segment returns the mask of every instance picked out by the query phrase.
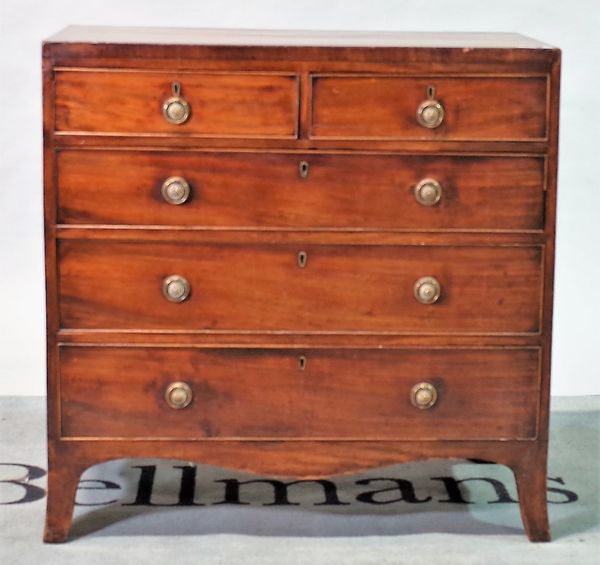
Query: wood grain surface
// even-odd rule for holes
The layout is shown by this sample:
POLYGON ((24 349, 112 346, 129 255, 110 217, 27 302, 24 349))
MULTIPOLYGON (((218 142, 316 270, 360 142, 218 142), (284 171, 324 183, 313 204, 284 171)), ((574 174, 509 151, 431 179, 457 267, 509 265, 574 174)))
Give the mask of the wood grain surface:
POLYGON ((296 137, 298 117, 298 84, 296 75, 235 73, 229 74, 185 74, 173 72, 112 72, 91 71, 87 72, 64 70, 56 73, 56 107, 55 128, 60 131, 111 133, 117 132, 125 134, 142 133, 236 137, 262 137, 291 138, 296 137), (177 125, 168 123, 162 115, 162 104, 173 96, 172 85, 175 81, 181 84, 181 96, 191 105, 190 117, 185 123, 177 125))
POLYGON ((545 159, 536 157, 399 155, 296 152, 288 153, 170 151, 63 150, 58 154, 59 224, 99 224, 274 228, 356 228, 421 230, 442 229, 493 230, 541 230, 543 225, 545 159), (174 176, 184 177, 191 186, 191 196, 185 204, 174 206, 164 201, 160 189, 165 180, 174 176), (442 185, 442 196, 438 205, 427 207, 415 201, 415 185, 424 178, 433 178, 442 185), (301 160, 309 164, 308 174, 304 179, 298 174, 301 160))
POLYGON ((215 438, 271 438, 400 439, 417 441, 435 439, 530 439, 536 436, 539 353, 538 349, 408 350, 207 350, 175 348, 140 348, 62 347, 60 356, 61 378, 61 424, 64 437, 215 438), (168 384, 178 381, 188 383, 194 395, 191 405, 179 410, 169 407, 164 397, 168 384), (423 380, 437 387, 438 401, 430 409, 417 409, 410 402, 410 389, 423 380), (298 362, 301 355, 306 359, 303 369, 298 362))
POLYGON ((540 328, 542 266, 540 248, 383 246, 199 245, 114 243, 63 241, 59 248, 61 328, 173 329, 333 331, 340 330, 410 333, 537 333, 540 328), (182 303, 171 303, 162 296, 162 280, 169 275, 181 275, 189 281, 192 294, 182 303), (414 299, 414 283, 423 276, 436 276, 443 290, 438 303, 425 305, 414 299), (306 268, 298 267, 297 257, 303 250, 307 255, 306 268))
POLYGON ((497 140, 542 139, 547 136, 547 77, 439 77, 357 76, 317 76, 312 78, 312 113, 311 138, 438 139, 474 139, 497 140), (430 85, 436 89, 435 99, 441 103, 445 112, 444 120, 439 127, 432 129, 425 128, 418 123, 416 116, 419 105, 428 98, 426 91, 430 85))

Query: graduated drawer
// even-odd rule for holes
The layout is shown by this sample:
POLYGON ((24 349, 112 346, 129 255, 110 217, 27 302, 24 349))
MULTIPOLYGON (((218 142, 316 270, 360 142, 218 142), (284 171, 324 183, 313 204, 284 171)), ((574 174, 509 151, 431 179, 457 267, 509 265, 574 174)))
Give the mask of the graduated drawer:
POLYGON ((58 248, 59 273, 60 323, 63 328, 167 329, 219 331, 223 330, 354 331, 416 333, 539 333, 542 278, 542 248, 538 246, 508 247, 477 246, 467 247, 370 245, 212 244, 139 242, 141 243, 95 241, 61 241, 58 248), (435 277, 440 287, 438 302, 423 305, 415 296, 415 284, 424 277, 435 277), (181 278, 174 284, 172 276, 184 278, 189 288, 187 299, 175 303, 166 298, 170 291, 177 295, 184 285, 181 278))
POLYGON ((312 76, 311 138, 389 139, 496 140, 541 140, 547 138, 547 76, 457 76, 453 77, 433 76, 418 76, 410 77, 374 75, 370 76, 351 75, 345 76, 324 74, 312 76), (420 106, 430 100, 439 103, 444 110, 443 121, 437 127, 429 128, 420 124, 417 116, 420 106))
POLYGON ((539 353, 537 349, 507 349, 303 350, 226 350, 155 347, 61 347, 60 356, 61 424, 63 437, 168 438, 374 438, 418 440, 431 439, 502 439, 531 438, 536 435, 539 377, 539 353), (419 408, 415 403, 415 393, 425 385, 436 391, 436 400, 419 408), (178 404, 170 405, 166 396, 179 388, 178 404))
POLYGON ((541 157, 430 156, 423 155, 258 153, 171 151, 64 150, 58 153, 58 222, 68 224, 114 224, 307 228, 438 229, 476 229, 531 230, 544 228, 544 180, 545 160, 541 157), (439 183, 439 200, 432 204, 418 200, 416 192, 431 180, 439 183), (189 195, 182 204, 179 198, 169 199, 169 188, 177 177, 188 184, 189 195), (304 176, 299 170, 303 161, 309 166, 304 176))
POLYGON ((252 137, 295 138, 297 134, 298 112, 298 84, 296 75, 271 73, 196 73, 162 72, 58 70, 55 75, 56 100, 55 115, 55 128, 58 132, 120 134, 176 134, 221 137, 252 137), (163 106, 176 97, 189 105, 189 115, 183 124, 169 123, 163 112, 163 106), (175 83, 180 84, 180 98, 172 91, 175 83))

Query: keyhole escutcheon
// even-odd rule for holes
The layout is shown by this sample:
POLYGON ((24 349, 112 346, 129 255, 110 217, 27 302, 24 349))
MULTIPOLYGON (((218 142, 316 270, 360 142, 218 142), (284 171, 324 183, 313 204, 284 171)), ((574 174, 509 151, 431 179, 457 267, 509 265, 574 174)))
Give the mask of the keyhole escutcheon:
POLYGON ((305 268, 307 264, 308 256, 306 251, 300 251, 298 254, 297 259, 297 263, 300 268, 305 268))
POLYGON ((304 160, 300 161, 298 168, 300 178, 305 178, 308 176, 309 170, 309 163, 304 160))

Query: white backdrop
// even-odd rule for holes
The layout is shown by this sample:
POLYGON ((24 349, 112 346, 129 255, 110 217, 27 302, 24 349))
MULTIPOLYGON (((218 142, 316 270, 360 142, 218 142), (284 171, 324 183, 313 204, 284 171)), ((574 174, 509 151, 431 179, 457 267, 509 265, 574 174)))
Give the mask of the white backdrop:
POLYGON ((209 27, 458 31, 515 31, 563 48, 557 260, 552 392, 557 395, 600 394, 600 369, 595 355, 600 351, 600 229, 600 158, 596 145, 600 128, 600 2, 596 0, 504 0, 492 3, 479 0, 335 0, 237 0, 153 2, 149 0, 0 0, 0 394, 37 395, 45 394, 44 305, 41 149, 41 41, 68 24, 209 27))

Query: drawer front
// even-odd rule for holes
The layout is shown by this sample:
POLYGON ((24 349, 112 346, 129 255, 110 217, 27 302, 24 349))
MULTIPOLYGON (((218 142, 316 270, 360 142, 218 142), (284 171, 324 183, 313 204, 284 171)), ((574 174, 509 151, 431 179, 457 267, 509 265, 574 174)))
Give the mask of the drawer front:
POLYGON ((317 75, 312 78, 312 116, 311 137, 316 138, 395 139, 486 140, 530 140, 547 138, 547 77, 443 77, 351 76, 317 75), (420 125, 416 115, 420 105, 431 98, 427 90, 431 85, 435 91, 432 98, 442 106, 444 113, 442 124, 432 129, 420 125))
POLYGON ((296 138, 299 102, 297 76, 290 74, 227 74, 160 72, 148 72, 56 71, 56 90, 55 129, 60 132, 74 132, 132 134, 169 134, 223 137, 257 137, 296 138), (179 125, 168 122, 163 113, 163 104, 174 96, 173 85, 176 81, 180 83, 180 95, 189 105, 189 119, 179 125))
POLYGON ((429 350, 211 350, 152 347, 103 348, 102 347, 63 347, 60 353, 62 434, 67 437, 262 438, 368 438, 420 440, 427 439, 497 439, 530 438, 535 436, 538 405, 539 357, 537 349, 429 350), (428 409, 418 409, 412 404, 411 390, 422 381, 434 386, 437 393, 437 401, 428 409), (168 386, 179 381, 188 386, 187 408, 173 409, 165 399, 168 386), (305 360, 302 369, 298 359, 302 354, 305 360))
MULTIPOLYGON (((483 247, 308 245, 226 245, 134 243, 62 241, 59 245, 60 322, 63 328, 86 328, 208 330, 370 331, 432 333, 537 333, 540 328, 540 314, 542 259, 541 247, 483 247), (435 277, 440 285, 439 299, 433 304, 421 304, 415 297, 415 284, 423 277, 435 277), (189 296, 181 302, 170 302, 162 293, 171 275, 183 277, 189 284, 189 296)), ((435 285, 430 281, 425 287, 432 291, 435 285)))
POLYGON ((543 200, 545 159, 536 157, 432 156, 254 153, 75 150, 65 150, 58 153, 59 222, 70 224, 115 224, 307 228, 314 227, 393 229, 483 229, 530 230, 543 228, 543 200), (179 199, 170 200, 164 189, 176 176, 189 184, 189 195, 182 204, 179 199), (416 191, 428 178, 439 183, 439 199, 436 203, 418 201, 416 191), (308 163, 308 174, 304 177, 299 174, 300 161, 308 163))

